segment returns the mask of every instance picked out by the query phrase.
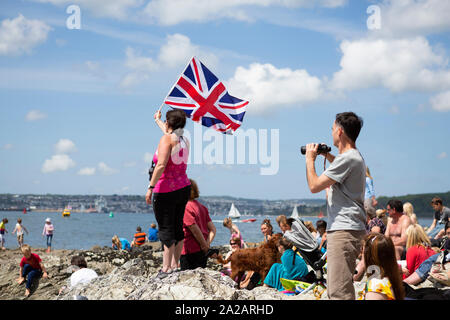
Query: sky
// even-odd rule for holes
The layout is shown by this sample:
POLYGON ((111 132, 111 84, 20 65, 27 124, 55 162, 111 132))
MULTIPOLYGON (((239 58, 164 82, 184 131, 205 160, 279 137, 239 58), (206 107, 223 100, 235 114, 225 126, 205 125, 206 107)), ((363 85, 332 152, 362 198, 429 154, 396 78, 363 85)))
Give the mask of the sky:
MULTIPOLYGON (((145 195, 148 183, 148 168, 162 134, 152 118, 193 55, 198 57, 225 85, 230 94, 249 101, 242 126, 234 135, 225 137, 188 119, 185 131, 191 139, 191 154, 187 175, 198 182, 201 194, 272 200, 276 199, 325 198, 324 191, 313 195, 307 186, 304 156, 300 154, 300 147, 310 142, 322 142, 332 146, 332 154, 338 153, 332 143, 331 128, 337 112, 352 111, 363 118, 364 124, 356 144, 372 174, 376 196, 397 196, 409 194, 446 192, 450 190, 449 156, 450 152, 450 37, 450 0, 400 0, 396 1, 326 0, 25 0, 19 1, 3 0, 0 4, 0 193, 35 194, 116 194, 145 195)), ((317 173, 323 172, 323 158, 319 156, 316 161, 317 173)), ((170 107, 162 106, 163 117, 170 107)))

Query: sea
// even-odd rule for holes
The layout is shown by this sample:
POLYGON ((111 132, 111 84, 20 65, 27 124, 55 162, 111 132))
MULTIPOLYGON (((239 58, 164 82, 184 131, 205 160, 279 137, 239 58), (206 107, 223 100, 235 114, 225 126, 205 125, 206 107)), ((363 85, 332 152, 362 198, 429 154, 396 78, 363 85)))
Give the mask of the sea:
MULTIPOLYGON (((53 249, 89 250, 94 246, 111 246, 111 238, 115 235, 127 239, 131 242, 136 229, 139 225, 147 233, 151 223, 157 224, 153 213, 113 213, 113 218, 107 213, 86 213, 72 212, 70 217, 62 217, 62 212, 47 212, 31 211, 26 213, 13 211, 0 211, 0 219, 6 218, 10 221, 6 224, 5 247, 9 249, 18 248, 16 235, 12 234, 18 218, 22 218, 22 224, 28 231, 24 236, 24 243, 28 244, 33 248, 46 248, 46 239, 42 234, 46 218, 51 218, 55 229, 52 244, 53 249)), ((245 242, 261 242, 263 238, 260 227, 264 219, 269 218, 275 233, 281 232, 275 220, 276 216, 256 216, 246 215, 233 220, 241 232, 245 242), (251 218, 257 219, 253 222, 242 222, 251 218)), ((217 230, 212 246, 219 246, 229 243, 230 233, 228 229, 223 226, 223 220, 227 215, 210 215, 217 230)), ((427 227, 431 225, 433 218, 419 218, 419 224, 427 227)), ((305 221, 312 221, 314 226, 319 217, 301 217, 305 221)), ((325 216, 323 220, 328 221, 325 216)))

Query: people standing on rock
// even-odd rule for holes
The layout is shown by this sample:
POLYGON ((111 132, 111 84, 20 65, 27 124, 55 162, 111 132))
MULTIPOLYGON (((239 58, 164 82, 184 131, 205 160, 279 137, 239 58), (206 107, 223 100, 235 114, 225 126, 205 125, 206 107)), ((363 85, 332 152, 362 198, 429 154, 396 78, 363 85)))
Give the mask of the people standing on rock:
POLYGON ((143 245, 147 240, 147 236, 145 232, 142 232, 142 230, 140 226, 139 225, 136 229, 136 233, 134 235, 133 242, 132 240, 131 247, 138 247, 143 245))
POLYGON ((239 238, 241 242, 241 247, 246 247, 246 245, 244 241, 241 233, 239 229, 236 224, 235 225, 230 217, 228 217, 223 220, 223 226, 230 230, 230 240, 233 238, 239 238))
POLYGON ((331 165, 318 177, 315 167, 315 161, 319 153, 319 144, 313 143, 307 144, 305 157, 306 163, 306 173, 309 190, 314 194, 326 190, 327 196, 327 216, 328 220, 327 231, 327 287, 328 297, 332 300, 355 300, 355 291, 353 283, 353 276, 356 266, 356 260, 360 252, 362 240, 366 234, 365 227, 366 216, 364 208, 364 198, 366 171, 366 166, 363 158, 356 146, 356 141, 363 125, 363 120, 353 112, 337 113, 332 128, 333 145, 338 148, 339 153, 336 157, 330 153, 320 153, 331 165))
POLYGON ((24 230, 28 235, 28 230, 22 224, 22 219, 18 217, 17 222, 15 228, 12 233, 16 233, 19 247, 23 247, 22 246, 24 242, 24 230))
POLYGON ((46 251, 47 253, 51 252, 52 240, 54 232, 54 227, 52 223, 50 218, 47 218, 44 226, 42 235, 45 236, 46 236, 47 249, 46 251))
POLYGON ((154 116, 156 124, 160 127, 164 134, 160 140, 157 151, 154 155, 153 160, 155 166, 150 178, 146 199, 147 204, 152 204, 159 231, 159 236, 163 249, 163 265, 161 269, 158 273, 158 278, 163 278, 179 267, 179 262, 183 245, 184 236, 183 227, 183 218, 186 205, 189 199, 190 191, 190 182, 186 174, 189 151, 189 140, 183 136, 183 131, 186 121, 186 114, 181 110, 177 109, 166 112, 166 122, 161 122, 161 112, 156 112, 154 116))
POLYGON ((5 245, 5 234, 7 233, 6 226, 4 226, 8 223, 8 219, 4 217, 0 223, 0 238, 1 248, 2 250, 6 250, 5 245))
POLYGON ((34 280, 40 278, 40 277, 47 278, 48 275, 44 265, 38 254, 32 253, 29 245, 23 244, 21 248, 23 255, 20 264, 20 276, 17 280, 19 285, 26 281, 26 289, 25 296, 28 297, 32 291, 30 291, 34 280))
POLYGON ((159 240, 158 235, 158 231, 156 225, 157 224, 152 223, 148 231, 148 241, 153 242, 155 242, 159 240))
POLYGON ((190 179, 191 186, 190 197, 185 209, 185 212, 183 220, 184 238, 184 245, 181 253, 180 264, 181 271, 182 270, 196 269, 197 267, 206 268, 209 250, 212 254, 213 253, 210 249, 211 244, 216 234, 216 229, 211 219, 207 208, 197 200, 200 194, 197 183, 194 180, 190 179))
POLYGON ((120 238, 116 235, 115 234, 112 238, 112 248, 116 250, 121 250, 119 249, 126 250, 131 250, 131 246, 130 242, 126 239, 124 238, 120 238))
POLYGON ((366 184, 365 193, 364 208, 366 212, 370 210, 374 212, 376 211, 376 207, 378 203, 376 199, 373 183, 373 179, 370 173, 370 171, 368 167, 366 167, 366 184))
POLYGON ((84 257, 80 255, 71 257, 71 271, 73 272, 68 281, 68 286, 64 286, 60 289, 59 294, 63 293, 67 289, 72 288, 79 284, 83 284, 88 283, 92 280, 98 277, 98 274, 94 270, 87 268, 87 263, 84 257))

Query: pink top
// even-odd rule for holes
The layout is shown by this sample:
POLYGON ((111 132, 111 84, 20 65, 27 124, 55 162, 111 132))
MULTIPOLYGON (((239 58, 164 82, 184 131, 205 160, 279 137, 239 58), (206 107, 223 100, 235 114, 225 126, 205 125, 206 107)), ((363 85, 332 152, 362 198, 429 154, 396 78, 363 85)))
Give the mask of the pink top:
POLYGON ((54 230, 54 228, 52 224, 47 224, 47 222, 44 226, 43 233, 43 235, 52 235, 54 230))
MULTIPOLYGON (((189 157, 189 151, 184 141, 181 141, 185 138, 180 137, 180 144, 182 147, 178 152, 174 153, 170 156, 163 173, 156 184, 153 191, 156 193, 166 193, 178 190, 190 185, 190 182, 186 174, 188 157, 189 157)), ((158 158, 157 151, 156 151, 153 158, 154 163, 157 164, 158 158)))

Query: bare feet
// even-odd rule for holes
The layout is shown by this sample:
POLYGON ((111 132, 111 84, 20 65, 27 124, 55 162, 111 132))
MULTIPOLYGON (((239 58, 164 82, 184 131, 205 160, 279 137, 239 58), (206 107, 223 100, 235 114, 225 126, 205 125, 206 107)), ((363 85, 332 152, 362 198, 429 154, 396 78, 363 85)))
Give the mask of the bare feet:
POLYGON ((21 277, 20 276, 17 280, 17 282, 19 285, 25 282, 25 278, 21 277))
POLYGON ((26 288, 25 297, 28 297, 30 295, 30 291, 31 290, 27 289, 26 288))

